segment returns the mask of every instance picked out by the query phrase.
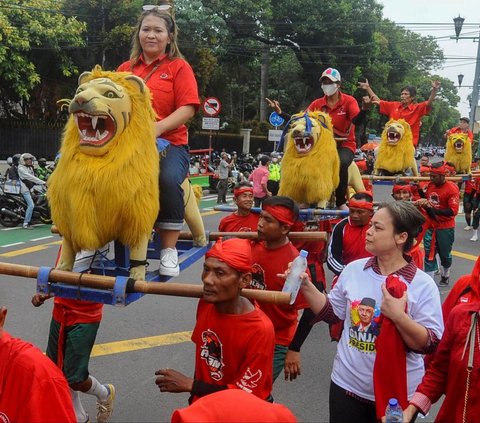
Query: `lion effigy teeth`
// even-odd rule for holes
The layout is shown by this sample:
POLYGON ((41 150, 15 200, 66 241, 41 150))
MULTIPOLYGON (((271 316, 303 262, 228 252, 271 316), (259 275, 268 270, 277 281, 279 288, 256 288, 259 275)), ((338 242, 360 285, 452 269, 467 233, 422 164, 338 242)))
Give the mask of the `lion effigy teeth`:
POLYGON ((101 135, 99 130, 97 130, 95 136, 97 140, 100 140, 101 139, 101 135))
POLYGON ((93 116, 91 119, 92 128, 95 130, 97 125, 98 117, 99 116, 93 116))

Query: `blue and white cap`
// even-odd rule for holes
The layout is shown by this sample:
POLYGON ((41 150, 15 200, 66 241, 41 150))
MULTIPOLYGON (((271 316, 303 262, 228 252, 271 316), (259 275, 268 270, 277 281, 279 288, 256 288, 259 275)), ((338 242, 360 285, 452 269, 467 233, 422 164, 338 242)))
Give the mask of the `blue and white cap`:
POLYGON ((320 78, 319 81, 321 82, 323 78, 327 78, 331 80, 333 82, 341 82, 341 76, 338 70, 337 70, 333 68, 328 68, 322 73, 320 78))

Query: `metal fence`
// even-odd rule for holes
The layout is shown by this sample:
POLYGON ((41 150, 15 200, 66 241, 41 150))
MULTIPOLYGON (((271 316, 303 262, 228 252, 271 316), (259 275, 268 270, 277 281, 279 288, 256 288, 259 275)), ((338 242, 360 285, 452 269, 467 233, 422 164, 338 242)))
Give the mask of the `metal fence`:
POLYGON ((48 160, 53 160, 60 147, 61 136, 64 125, 64 122, 50 122, 52 123, 30 120, 20 120, 0 119, 0 159, 4 159, 15 154, 28 152, 32 154, 37 158, 44 157, 48 160))
MULTIPOLYGON (((50 123, 46 122, 31 120, 22 120, 0 119, 0 160, 4 160, 8 157, 18 153, 23 153, 28 152, 32 154, 37 158, 44 157, 48 160, 53 160, 60 148, 62 133, 65 123, 60 121, 50 123)), ((213 131, 211 138, 211 145, 213 149, 220 151, 223 147, 229 152, 233 151, 242 152, 243 138, 240 134, 231 134, 213 131)), ((210 134, 204 131, 191 134, 189 142, 190 148, 195 149, 208 148, 210 134)), ((251 135, 250 152, 254 152, 259 148, 263 151, 272 151, 273 147, 273 143, 266 140, 266 136, 257 136, 251 135)))

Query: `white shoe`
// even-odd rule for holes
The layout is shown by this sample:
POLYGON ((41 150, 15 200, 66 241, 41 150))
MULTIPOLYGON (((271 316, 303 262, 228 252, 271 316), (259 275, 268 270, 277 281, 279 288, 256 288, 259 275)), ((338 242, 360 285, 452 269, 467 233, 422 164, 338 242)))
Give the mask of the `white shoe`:
POLYGON ((464 228, 465 231, 469 231, 473 229, 473 227, 468 225, 465 227, 464 228))
POLYGON ((475 234, 470 238, 470 241, 474 242, 478 241, 478 237, 477 233, 473 233, 475 234))
POLYGON ((97 415, 96 415, 98 423, 106 423, 111 417, 113 413, 114 402, 115 398, 115 387, 111 384, 107 384, 103 385, 108 389, 108 398, 104 401, 97 401, 97 415))
POLYGON ((180 271, 178 261, 178 254, 176 248, 167 248, 161 250, 160 255, 160 259, 159 274, 161 275, 175 277, 179 276, 180 271))

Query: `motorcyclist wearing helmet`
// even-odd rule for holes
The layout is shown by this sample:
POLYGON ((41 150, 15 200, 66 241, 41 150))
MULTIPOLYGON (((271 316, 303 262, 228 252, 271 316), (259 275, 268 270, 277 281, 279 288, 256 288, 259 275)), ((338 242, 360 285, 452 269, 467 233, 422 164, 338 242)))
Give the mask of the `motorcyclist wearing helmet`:
POLYGON ((38 159, 38 166, 35 170, 35 173, 36 177, 46 182, 52 171, 48 166, 47 168, 47 161, 45 158, 42 158, 38 159))
POLYGON ((25 215, 23 226, 24 229, 34 229, 30 224, 34 208, 34 203, 31 195, 30 190, 34 185, 44 185, 47 183, 36 177, 34 172, 33 165, 34 156, 29 153, 23 153, 20 157, 18 168, 18 173, 21 184, 20 192, 23 196, 27 204, 27 209, 25 215))

